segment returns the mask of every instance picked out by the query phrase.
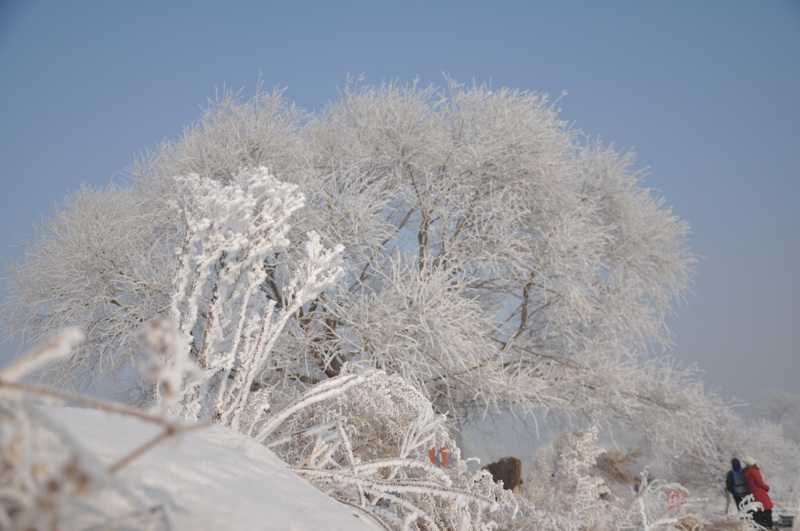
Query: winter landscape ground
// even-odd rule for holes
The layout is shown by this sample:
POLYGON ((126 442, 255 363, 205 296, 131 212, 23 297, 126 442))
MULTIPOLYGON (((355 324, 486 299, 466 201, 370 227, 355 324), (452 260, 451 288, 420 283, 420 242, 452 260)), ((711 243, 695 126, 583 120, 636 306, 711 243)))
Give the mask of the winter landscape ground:
MULTIPOLYGON (((286 468, 285 464, 262 445, 237 432, 217 425, 182 434, 153 448, 119 471, 118 480, 127 483, 138 504, 108 488, 87 495, 85 502, 101 507, 108 514, 120 515, 114 526, 136 528, 137 517, 143 523, 154 509, 174 529, 229 529, 233 530, 282 529, 294 531, 333 530, 363 530, 376 529, 365 514, 336 502, 286 468)), ((100 462, 108 466, 159 434, 159 428, 142 420, 92 409, 64 408, 48 408, 41 413, 48 415, 97 457, 100 462)), ((72 528, 90 528, 102 521, 86 511, 70 520, 72 528)))

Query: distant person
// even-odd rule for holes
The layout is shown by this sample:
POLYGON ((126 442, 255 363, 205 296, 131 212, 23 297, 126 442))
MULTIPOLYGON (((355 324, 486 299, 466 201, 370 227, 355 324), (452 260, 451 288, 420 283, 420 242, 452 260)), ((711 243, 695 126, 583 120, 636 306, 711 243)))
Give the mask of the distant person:
POLYGON ((739 459, 733 458, 731 461, 731 470, 727 473, 726 482, 726 489, 732 496, 736 504, 737 510, 740 508, 742 500, 749 492, 747 481, 744 475, 744 471, 741 466, 739 459))
POLYGON ((763 505, 763 509, 754 512, 753 517, 754 521, 764 527, 772 528, 772 512, 773 504, 768 494, 769 486, 764 483, 762 476, 754 458, 750 457, 745 457, 741 460, 745 463, 744 475, 747 482, 749 493, 753 495, 755 501, 759 502, 763 505))

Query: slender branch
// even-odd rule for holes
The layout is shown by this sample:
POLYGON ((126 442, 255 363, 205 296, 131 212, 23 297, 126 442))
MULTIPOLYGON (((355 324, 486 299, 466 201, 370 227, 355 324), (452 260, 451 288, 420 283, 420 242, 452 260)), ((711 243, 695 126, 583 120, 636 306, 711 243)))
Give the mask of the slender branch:
POLYGON ((4 389, 21 393, 27 393, 55 399, 65 402, 69 402, 92 407, 106 411, 130 416, 134 417, 163 426, 168 424, 167 420, 159 416, 132 409, 122 405, 76 394, 56 390, 30 384, 0 380, 0 389, 4 389))
POLYGON ((108 467, 107 472, 110 474, 114 474, 148 451, 162 442, 181 433, 192 431, 203 428, 208 427, 211 423, 198 423, 198 424, 175 426, 170 424, 166 425, 164 430, 159 434, 147 442, 137 448, 108 467))

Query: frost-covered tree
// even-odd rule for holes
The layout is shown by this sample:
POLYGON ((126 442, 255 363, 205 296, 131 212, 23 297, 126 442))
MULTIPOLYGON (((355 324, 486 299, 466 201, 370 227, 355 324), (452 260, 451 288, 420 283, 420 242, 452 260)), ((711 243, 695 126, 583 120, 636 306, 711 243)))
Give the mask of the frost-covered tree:
POLYGON ((49 376, 57 382, 77 381, 82 385, 89 385, 98 379, 118 374, 126 364, 144 359, 146 355, 136 339, 137 333, 146 321, 167 311, 170 304, 171 285, 177 265, 173 249, 179 246, 181 237, 176 221, 162 201, 147 190, 113 185, 103 189, 94 189, 87 186, 68 196, 52 217, 43 221, 37 228, 35 239, 29 244, 22 261, 9 267, 9 295, 4 302, 5 323, 10 332, 18 336, 25 347, 40 344, 58 329, 73 325, 84 331, 86 339, 63 363, 49 369, 49 376))
POLYGON ((775 389, 771 389, 764 392, 758 400, 752 412, 751 417, 757 419, 763 419, 781 425, 785 436, 790 439, 800 444, 800 395, 796 395, 783 391, 775 389))
MULTIPOLYGON (((706 396, 694 373, 652 355, 653 346, 670 343, 663 318, 688 285, 692 261, 686 242, 687 228, 653 191, 643 187, 631 155, 622 155, 569 129, 545 96, 520 91, 463 86, 451 81, 444 89, 387 83, 376 87, 351 84, 320 114, 307 115, 286 102, 279 90, 244 102, 225 92, 181 138, 140 159, 131 169, 135 212, 120 210, 118 222, 144 226, 140 247, 125 264, 58 260, 104 247, 124 258, 128 240, 101 232, 85 243, 66 237, 82 231, 84 206, 73 202, 51 222, 60 231, 46 230, 14 273, 8 313, 12 330, 35 336, 45 329, 37 316, 48 315, 47 330, 59 319, 88 330, 80 367, 117 367, 122 359, 136 359, 135 346, 111 353, 108 340, 88 325, 96 321, 125 335, 148 314, 166 314, 179 291, 180 242, 191 235, 189 224, 170 207, 184 188, 174 177, 193 175, 231 187, 240 171, 265 165, 281 180, 297 186, 307 199, 286 233, 287 245, 260 265, 258 284, 249 284, 263 303, 281 309, 295 272, 303 268, 305 235, 314 230, 325 249, 343 245, 343 275, 334 289, 322 289, 289 316, 277 337, 270 370, 260 373, 258 386, 291 382, 309 386, 339 374, 346 362, 400 374, 420 388, 440 412, 464 421, 504 407, 529 412, 554 410, 637 426, 665 451, 710 451, 709 434, 718 403, 706 396), (73 277, 105 282, 99 296, 80 297, 81 284, 73 283, 68 297, 54 297, 42 280, 65 268, 73 277), (114 303, 126 292, 124 316, 114 303), (157 256, 153 264, 138 259, 157 256)), ((207 334, 238 342, 235 304, 223 316, 210 311, 220 301, 213 281, 182 317, 195 343, 207 334)), ((207 264, 222 283, 229 261, 227 252, 208 246, 207 264)), ((202 366, 203 349, 193 352, 202 366)))

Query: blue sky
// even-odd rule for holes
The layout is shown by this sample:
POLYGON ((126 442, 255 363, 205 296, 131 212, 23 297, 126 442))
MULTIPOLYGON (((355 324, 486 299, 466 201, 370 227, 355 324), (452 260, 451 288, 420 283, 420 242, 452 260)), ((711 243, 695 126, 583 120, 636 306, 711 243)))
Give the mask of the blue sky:
POLYGON ((260 74, 265 88, 286 87, 285 95, 305 109, 318 109, 336 97, 348 74, 363 74, 369 84, 391 79, 442 84, 445 73, 462 82, 475 82, 568 96, 558 101, 562 117, 591 136, 637 154, 637 167, 650 169, 645 185, 658 190, 677 215, 692 226, 691 247, 701 258, 693 292, 669 322, 676 335, 675 357, 683 364, 698 363, 709 385, 720 388, 721 396, 754 402, 764 389, 777 388, 800 394, 800 209, 797 204, 800 188, 800 3, 796 0, 456 1, 230 2, 139 0, 134 2, 6 0, 0 2, 0 171, 2 175, 0 256, 8 260, 21 256, 20 238, 32 236, 34 223, 83 182, 99 185, 118 179, 139 152, 180 134, 216 89, 228 84, 252 96, 260 74))

